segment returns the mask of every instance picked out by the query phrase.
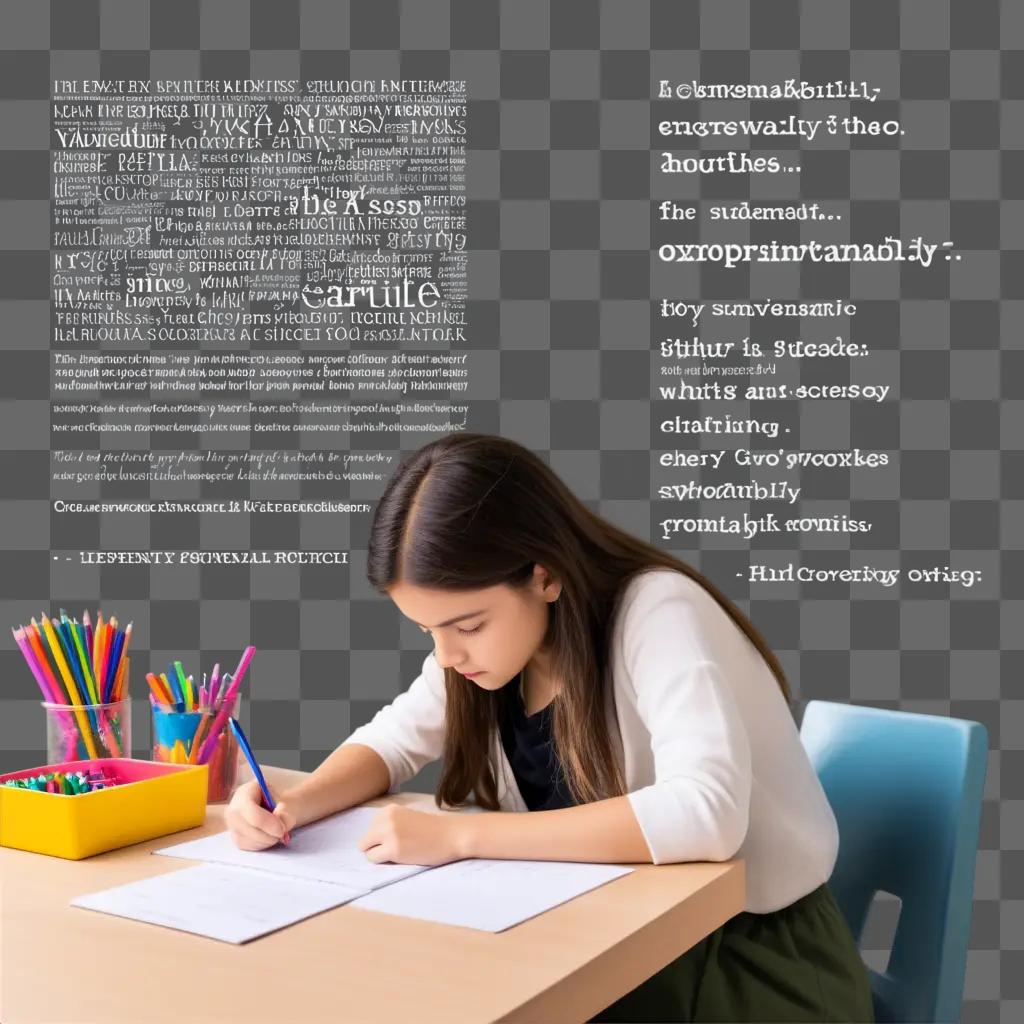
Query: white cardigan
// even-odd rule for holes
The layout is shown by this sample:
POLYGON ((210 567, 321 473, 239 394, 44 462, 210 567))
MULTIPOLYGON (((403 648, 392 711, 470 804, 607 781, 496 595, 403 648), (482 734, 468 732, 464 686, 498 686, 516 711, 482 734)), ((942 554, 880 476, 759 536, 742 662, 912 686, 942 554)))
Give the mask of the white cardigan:
MULTIPOLYGON (((655 864, 688 861, 717 861, 739 856, 746 861, 747 910, 760 914, 787 906, 829 879, 839 850, 835 817, 798 736, 798 731, 773 674, 760 653, 706 589, 682 572, 661 567, 642 571, 629 579, 613 624, 610 651, 613 706, 605 705, 610 734, 626 783, 628 797, 655 864)), ((344 741, 374 748, 389 768, 392 792, 443 753, 445 701, 444 674, 431 651, 412 685, 344 741)), ((501 810, 527 811, 497 734, 492 747, 501 810)))

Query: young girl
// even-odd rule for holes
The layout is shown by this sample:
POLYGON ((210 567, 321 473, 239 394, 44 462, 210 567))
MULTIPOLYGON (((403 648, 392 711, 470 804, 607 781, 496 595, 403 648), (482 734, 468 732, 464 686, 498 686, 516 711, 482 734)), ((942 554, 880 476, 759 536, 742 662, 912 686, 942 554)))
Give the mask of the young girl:
POLYGON ((449 808, 472 801, 491 813, 433 814, 395 805, 379 811, 359 844, 371 861, 434 865, 469 857, 657 864, 744 858, 748 885, 745 910, 593 1019, 601 1021, 873 1021, 866 968, 828 886, 838 849, 837 823, 800 741, 789 707, 787 684, 777 659, 744 614, 695 569, 592 514, 537 455, 498 436, 460 432, 429 443, 400 466, 377 505, 368 546, 368 579, 434 642, 410 688, 349 736, 308 779, 284 794, 273 815, 263 807, 254 781, 238 789, 226 813, 229 829, 240 848, 257 851, 288 840, 288 829, 393 791, 431 761, 444 759, 435 803, 449 808))

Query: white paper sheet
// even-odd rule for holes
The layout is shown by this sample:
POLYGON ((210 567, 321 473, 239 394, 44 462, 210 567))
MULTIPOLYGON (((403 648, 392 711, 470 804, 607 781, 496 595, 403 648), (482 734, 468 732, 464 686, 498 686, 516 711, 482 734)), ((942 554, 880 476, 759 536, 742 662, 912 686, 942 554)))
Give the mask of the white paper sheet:
POLYGON ((227 832, 155 850, 157 854, 209 863, 74 899, 71 904, 235 942, 244 942, 345 902, 366 909, 494 932, 499 932, 634 870, 620 865, 551 861, 468 859, 436 867, 400 864, 374 864, 357 845, 378 808, 353 808, 293 831, 291 844, 257 852, 240 850, 227 832))
POLYGON ((367 891, 427 870, 424 866, 399 864, 379 864, 369 861, 357 844, 380 808, 357 807, 346 810, 316 822, 293 830, 289 846, 280 845, 261 851, 245 851, 238 848, 228 831, 153 851, 157 854, 256 869, 308 880, 344 885, 367 891))
POLYGON ((71 905, 189 932, 232 943, 243 943, 352 900, 368 890, 306 880, 233 866, 210 864, 179 870, 72 899, 71 905))
POLYGON ((373 891, 352 901, 352 906, 442 923, 499 932, 635 870, 631 867, 610 864, 545 861, 470 859, 439 866, 419 875, 373 891))

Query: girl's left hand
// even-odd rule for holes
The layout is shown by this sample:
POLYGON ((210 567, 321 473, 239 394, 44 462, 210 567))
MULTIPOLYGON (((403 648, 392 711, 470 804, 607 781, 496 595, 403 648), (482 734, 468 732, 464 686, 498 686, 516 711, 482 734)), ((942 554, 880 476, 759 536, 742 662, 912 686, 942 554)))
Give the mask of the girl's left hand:
POLYGON ((431 866, 435 866, 466 857, 463 851, 465 816, 455 812, 436 813, 419 811, 397 804, 391 804, 381 809, 371 822, 367 831, 360 839, 358 845, 370 861, 377 863, 389 862, 431 866))

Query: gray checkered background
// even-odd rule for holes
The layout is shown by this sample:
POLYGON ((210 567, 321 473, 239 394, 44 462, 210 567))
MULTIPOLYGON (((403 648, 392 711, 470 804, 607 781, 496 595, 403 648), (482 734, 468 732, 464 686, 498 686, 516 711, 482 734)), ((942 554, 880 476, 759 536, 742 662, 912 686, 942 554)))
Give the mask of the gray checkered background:
MULTIPOLYGON (((367 587, 364 572, 369 517, 257 516, 230 533, 203 517, 59 516, 51 511, 50 448, 73 446, 49 425, 49 95, 53 78, 465 78, 468 86, 469 384, 469 429, 508 435, 541 454, 591 508, 639 536, 654 538, 656 521, 669 515, 738 514, 747 504, 670 506, 650 499, 662 476, 655 453, 668 448, 732 446, 725 436, 694 441, 658 433, 658 421, 682 409, 655 401, 662 336, 771 339, 843 335, 874 350, 868 371, 793 365, 774 381, 892 383, 886 402, 729 403, 731 413, 776 415, 792 434, 750 446, 885 450, 894 456, 886 470, 786 473, 803 491, 799 515, 847 514, 873 522, 870 534, 687 536, 670 547, 736 599, 777 652, 794 688, 798 717, 807 699, 842 700, 984 721, 991 741, 963 1019, 971 1023, 1024 1020, 1024 710, 1019 681, 1023 673, 1024 321, 1024 5, 1015 0, 821 0, 817 2, 539 2, 273 0, 2 0, 0 71, 0 612, 10 625, 56 608, 103 610, 133 623, 134 754, 150 756, 144 673, 178 657, 191 666, 231 665, 250 640, 258 645, 241 714, 262 762, 311 770, 351 731, 412 682, 425 652, 423 635, 367 587), (658 152, 688 149, 654 134, 658 118, 705 115, 771 117, 856 113, 900 120, 906 134, 897 139, 709 140, 696 149, 750 148, 756 156, 799 151, 800 176, 660 176, 658 152), (661 264, 651 252, 669 240, 879 241, 886 235, 953 241, 963 260, 923 269, 893 264, 763 265, 730 270, 661 264), (350 549, 349 567, 86 567, 61 557, 82 549, 222 547, 350 549), (651 102, 660 78, 722 82, 867 80, 883 97, 871 103, 651 102), (843 220, 803 231, 797 223, 694 228, 655 222, 651 199, 747 199, 815 199, 843 220), (699 332, 657 317, 655 298, 851 298, 859 311, 846 321, 703 320, 699 332), (834 567, 967 566, 983 572, 974 588, 743 582, 748 561, 834 567)), ((0 699, 0 771, 42 763, 46 737, 35 685, 12 641, 3 641, 0 699)), ((373 499, 380 489, 355 483, 324 494, 286 483, 259 496, 373 499)), ((406 433, 375 438, 350 434, 350 447, 408 452, 432 438, 406 433)), ((883 906, 865 938, 866 955, 877 960, 891 925, 883 906)), ((412 787, 430 790, 438 776, 435 764, 412 787)))

